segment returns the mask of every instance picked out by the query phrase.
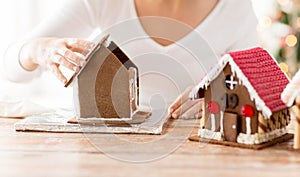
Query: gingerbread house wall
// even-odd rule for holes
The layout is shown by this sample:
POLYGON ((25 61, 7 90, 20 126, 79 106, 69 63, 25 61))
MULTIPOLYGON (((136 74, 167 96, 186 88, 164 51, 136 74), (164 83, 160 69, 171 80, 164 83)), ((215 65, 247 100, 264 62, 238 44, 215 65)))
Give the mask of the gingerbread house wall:
MULTIPOLYGON (((219 106, 221 111, 237 114, 238 118, 238 125, 237 129, 238 133, 246 133, 246 119, 241 113, 241 107, 246 104, 252 106, 254 110, 254 115, 251 119, 251 133, 258 133, 258 112, 253 101, 251 101, 247 88, 245 86, 238 84, 234 90, 230 90, 226 88, 225 83, 225 79, 227 75, 232 75, 231 68, 229 64, 227 64, 224 69, 221 73, 216 79, 212 81, 207 89, 204 94, 205 102, 204 121, 202 123, 205 129, 211 129, 211 123, 210 118, 211 116, 207 106, 210 101, 217 102, 219 106), (230 95, 231 94, 236 94, 238 97, 238 105, 233 109, 225 108, 224 98, 222 101, 224 94, 230 95)), ((216 123, 217 131, 220 131, 220 115, 219 113, 215 115, 216 119, 216 123)), ((224 117, 224 124, 224 128, 226 125, 226 117, 224 117)), ((235 80, 239 82, 238 78, 235 75, 235 80)))
POLYGON ((130 117, 129 84, 129 74, 127 69, 110 50, 103 46, 95 54, 75 80, 74 85, 74 98, 75 108, 77 113, 77 117, 84 118, 109 118, 130 117))
POLYGON ((281 129, 284 128, 290 123, 291 119, 289 109, 284 109, 284 110, 274 113, 273 114, 270 118, 264 118, 261 112, 259 112, 258 119, 258 133, 264 133, 271 132, 277 129, 281 129))

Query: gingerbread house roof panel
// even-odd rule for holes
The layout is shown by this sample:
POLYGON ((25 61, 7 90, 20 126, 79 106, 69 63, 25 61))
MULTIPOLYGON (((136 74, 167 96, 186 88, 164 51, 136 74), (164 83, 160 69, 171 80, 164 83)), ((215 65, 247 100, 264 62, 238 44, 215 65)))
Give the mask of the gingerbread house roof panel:
POLYGON ((288 78, 278 65, 274 59, 270 55, 267 51, 261 48, 253 48, 253 49, 235 52, 228 53, 232 58, 234 62, 238 67, 246 78, 247 78, 251 85, 257 93, 257 94, 267 107, 273 112, 279 111, 287 107, 281 100, 281 94, 284 89, 289 82, 288 78))

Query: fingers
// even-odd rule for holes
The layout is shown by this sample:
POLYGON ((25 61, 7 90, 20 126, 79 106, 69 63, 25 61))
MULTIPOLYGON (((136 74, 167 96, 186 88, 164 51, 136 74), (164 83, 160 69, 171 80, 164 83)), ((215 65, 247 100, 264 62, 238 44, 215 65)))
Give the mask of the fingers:
POLYGON ((68 61, 65 57, 58 54, 54 56, 54 59, 53 59, 55 63, 63 66, 69 69, 75 71, 73 72, 78 72, 80 68, 74 64, 68 61))
POLYGON ((188 100, 179 107, 172 113, 172 117, 176 119, 180 117, 182 115, 187 111, 191 109, 195 104, 199 103, 199 101, 189 100, 188 100))
POLYGON ((57 64, 51 64, 47 66, 49 67, 48 68, 60 81, 65 84, 67 81, 67 80, 62 73, 59 68, 59 65, 57 64))
POLYGON ((75 72, 79 72, 80 68, 81 67, 85 65, 86 63, 85 59, 82 58, 83 55, 87 55, 93 47, 95 45, 91 42, 80 39, 72 38, 65 38, 58 41, 60 43, 59 47, 54 54, 53 60, 51 61, 55 62, 51 64, 50 63, 49 68, 59 80, 65 84, 67 81, 66 77, 64 76, 59 68, 59 64, 75 72))
POLYGON ((169 114, 171 114, 183 104, 188 100, 189 100, 189 97, 188 96, 192 88, 193 87, 190 87, 186 89, 183 93, 184 94, 182 94, 176 98, 176 99, 170 106, 168 112, 169 110, 169 114))
MULTIPOLYGON (((88 54, 93 47, 93 43, 85 40, 73 38, 39 38, 29 43, 31 45, 25 45, 22 50, 24 51, 25 49, 29 50, 20 58, 22 58, 21 62, 22 66, 27 66, 24 68, 35 69, 39 65, 46 68, 52 72, 64 83, 66 82, 66 77, 62 73, 59 67, 61 65, 73 71, 78 72, 80 67, 84 66, 86 63, 84 55, 88 54), (30 57, 30 60, 26 59, 30 57)), ((24 54, 24 52, 21 53, 24 54)))
POLYGON ((169 108, 169 113, 168 118, 176 118, 174 119, 181 118, 186 118, 184 119, 191 118, 201 118, 202 116, 202 109, 203 99, 199 100, 190 100, 188 96, 193 87, 188 87, 183 94, 178 97, 171 105, 169 108))
POLYGON ((72 63, 77 66, 83 66, 85 64, 85 60, 81 58, 81 57, 77 55, 69 49, 65 48, 61 48, 63 49, 58 49, 57 53, 62 56, 67 60, 68 60, 68 62, 72 63))
POLYGON ((169 110, 168 109, 169 114, 173 114, 175 110, 176 110, 189 99, 187 98, 186 98, 181 95, 182 96, 177 97, 177 99, 170 105, 169 110))
POLYGON ((183 115, 178 117, 185 119, 194 118, 198 118, 202 117, 202 113, 200 101, 197 102, 199 103, 194 104, 192 107, 182 114, 183 115))
POLYGON ((87 55, 94 46, 95 45, 91 42, 85 40, 79 39, 65 39, 66 44, 67 48, 74 52, 75 52, 79 53, 83 55, 87 55))

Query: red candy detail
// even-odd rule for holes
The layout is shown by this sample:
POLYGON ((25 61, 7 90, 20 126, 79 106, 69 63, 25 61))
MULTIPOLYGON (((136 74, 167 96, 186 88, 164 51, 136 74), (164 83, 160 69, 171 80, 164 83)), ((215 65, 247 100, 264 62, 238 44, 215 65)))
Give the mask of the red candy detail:
POLYGON ((243 105, 241 109, 241 114, 246 117, 250 117, 251 118, 254 114, 254 110, 252 106, 245 104, 247 105, 243 105))
POLYGON ((210 101, 208 104, 208 109, 211 114, 217 114, 219 111, 219 107, 218 103, 214 102, 215 101, 210 101))

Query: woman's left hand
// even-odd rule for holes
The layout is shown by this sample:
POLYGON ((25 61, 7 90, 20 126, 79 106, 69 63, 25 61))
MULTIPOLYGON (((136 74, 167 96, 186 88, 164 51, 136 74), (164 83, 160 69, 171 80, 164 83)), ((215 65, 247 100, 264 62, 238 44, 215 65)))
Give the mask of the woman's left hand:
POLYGON ((171 118, 177 119, 180 118, 186 119, 193 118, 201 118, 202 116, 202 109, 203 99, 193 100, 192 101, 189 97, 189 94, 191 91, 193 87, 189 87, 171 104, 168 110, 169 114, 168 117, 171 118))

